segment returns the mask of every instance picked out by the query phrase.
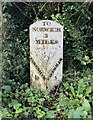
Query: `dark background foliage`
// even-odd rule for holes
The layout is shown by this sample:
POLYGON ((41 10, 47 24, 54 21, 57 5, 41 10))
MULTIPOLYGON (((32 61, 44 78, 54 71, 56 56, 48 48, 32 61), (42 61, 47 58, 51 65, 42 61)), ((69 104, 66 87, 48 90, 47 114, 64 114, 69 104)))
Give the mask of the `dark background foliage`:
MULTIPOLYGON (((11 105, 10 106, 14 103, 16 102, 11 99, 15 99, 19 102, 25 107, 31 107, 35 106, 31 103, 30 102, 31 106, 29 106, 27 101, 25 99, 23 100, 26 90, 30 88, 20 88, 20 86, 26 86, 23 84, 28 83, 28 87, 30 85, 30 62, 29 58, 30 54, 29 35, 29 26, 33 23, 38 20, 45 20, 47 19, 56 21, 62 25, 64 26, 63 53, 63 81, 58 89, 59 90, 58 94, 59 98, 55 105, 56 105, 60 104, 61 98, 59 94, 60 93, 61 95, 61 91, 65 96, 72 97, 68 95, 71 94, 73 97, 73 94, 78 94, 76 93, 77 92, 73 93, 74 88, 76 92, 80 85, 78 82, 80 79, 81 83, 84 87, 85 83, 87 88, 91 89, 90 84, 91 86, 91 80, 93 80, 92 72, 93 64, 93 41, 92 43, 93 35, 93 3, 68 3, 34 3, 16 3, 12 2, 14 3, 2 3, 3 13, 3 23, 2 27, 3 35, 3 69, 2 74, 3 82, 3 86, 8 86, 3 88, 5 90, 7 89, 11 91, 15 95, 9 95, 11 96, 8 100, 12 101, 11 105), (20 92, 23 96, 23 98, 19 99, 20 98, 20 92), (20 90, 25 89, 24 93, 20 90), (19 93, 18 97, 16 97, 17 92, 19 93), (26 104, 23 104, 22 99, 24 102, 26 104), (81 79, 85 80, 83 82, 81 79), (9 89, 9 86, 11 88, 13 89, 9 89), (72 88, 68 86, 73 86, 72 88)), ((22 112, 15 113, 15 115, 11 114, 9 115, 10 117, 27 116, 29 112, 25 111, 25 115, 19 115, 19 113, 24 113, 23 110, 19 110, 22 112)), ((67 114, 65 109, 70 109, 74 107, 69 108, 69 106, 64 106, 64 115, 61 114, 62 111, 58 110, 60 111, 57 116, 61 116, 62 119, 65 115, 67 118, 67 114)), ((42 112, 40 113, 36 112, 36 114, 33 112, 32 117, 36 117, 41 118, 46 114, 42 112)), ((3 104, 4 108, 9 107, 9 103, 6 102, 9 98, 5 98, 5 96, 3 96, 3 104)), ((86 96, 86 95, 82 93, 84 97, 88 99, 91 105, 92 105, 90 92, 89 91, 89 96, 86 96)), ((49 111, 48 115, 53 116, 53 114, 55 118, 54 112, 49 111)), ((42 94, 40 93, 39 99, 44 102, 46 102, 42 98, 42 94)), ((53 96, 55 99, 55 94, 54 95, 55 90, 50 93, 54 96, 53 96)), ((34 104, 38 104, 43 105, 39 102, 35 103, 35 99, 34 104)), ((38 111, 39 108, 36 108, 34 111, 38 111)), ((29 95, 29 92, 27 92, 27 99, 29 95)), ((9 109, 9 112, 14 111, 11 109, 9 109)), ((49 92, 47 95, 47 93, 43 95, 48 96, 49 92)), ((90 115, 90 111, 86 116, 90 115)), ((81 103, 77 103, 81 106, 82 106, 81 103)), ((49 97, 51 101, 53 98, 49 97)), ((49 100, 45 97, 46 101, 49 100)), ((88 106, 89 108, 89 102, 88 104, 87 102, 88 106)), ((75 106, 77 105, 73 105, 71 106, 75 106)), ((32 94, 35 95, 35 93, 32 94)), ((42 108, 45 111, 44 109, 42 108)))

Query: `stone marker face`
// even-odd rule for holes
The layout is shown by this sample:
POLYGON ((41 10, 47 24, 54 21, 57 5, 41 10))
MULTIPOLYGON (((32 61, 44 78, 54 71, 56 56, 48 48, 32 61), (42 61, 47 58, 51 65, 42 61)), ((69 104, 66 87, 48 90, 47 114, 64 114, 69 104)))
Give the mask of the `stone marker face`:
POLYGON ((30 76, 31 86, 36 86, 42 90, 42 91, 46 89, 50 91, 51 90, 56 86, 62 81, 62 76, 63 58, 63 26, 54 21, 46 20, 41 20, 43 21, 38 21, 30 26, 30 76))

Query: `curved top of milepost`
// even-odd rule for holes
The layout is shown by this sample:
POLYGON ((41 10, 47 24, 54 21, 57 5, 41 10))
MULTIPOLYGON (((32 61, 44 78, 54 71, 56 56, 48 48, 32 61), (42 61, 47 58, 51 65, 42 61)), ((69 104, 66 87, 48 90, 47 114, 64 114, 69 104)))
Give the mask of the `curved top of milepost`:
POLYGON ((36 21, 36 22, 30 25, 30 27, 34 27, 32 26, 37 27, 38 25, 38 27, 42 26, 43 27, 52 27, 50 26, 55 27, 60 27, 60 28, 64 27, 55 21, 49 20, 39 20, 41 21, 36 21))

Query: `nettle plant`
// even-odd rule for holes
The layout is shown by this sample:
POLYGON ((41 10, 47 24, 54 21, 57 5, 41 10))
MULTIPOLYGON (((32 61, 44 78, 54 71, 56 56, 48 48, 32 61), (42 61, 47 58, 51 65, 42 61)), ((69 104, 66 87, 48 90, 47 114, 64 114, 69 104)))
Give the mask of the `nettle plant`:
MULTIPOLYGON (((60 89, 61 92, 59 96, 57 106, 58 104, 60 109, 61 108, 63 115, 69 118, 90 118, 92 117, 91 108, 91 104, 90 106, 92 96, 91 93, 92 92, 91 81, 93 79, 93 75, 89 75, 86 77, 81 78, 77 75, 80 74, 80 73, 78 73, 77 71, 76 75, 76 79, 74 81, 73 78, 73 74, 69 73, 66 77, 63 78, 65 79, 63 83, 63 87, 61 88, 60 89)), ((81 73, 82 76, 83 75, 84 77, 84 73, 81 73)))

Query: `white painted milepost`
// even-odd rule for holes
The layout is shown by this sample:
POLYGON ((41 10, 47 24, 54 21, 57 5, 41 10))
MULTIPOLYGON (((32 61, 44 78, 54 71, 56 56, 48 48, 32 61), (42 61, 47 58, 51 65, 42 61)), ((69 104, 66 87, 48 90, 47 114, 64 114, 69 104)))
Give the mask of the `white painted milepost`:
POLYGON ((39 88, 43 91, 47 89, 48 90, 50 91, 62 81, 62 77, 63 59, 63 26, 54 21, 48 20, 43 20, 41 21, 37 21, 37 22, 30 25, 30 81, 31 89, 34 85, 35 86, 39 88))

